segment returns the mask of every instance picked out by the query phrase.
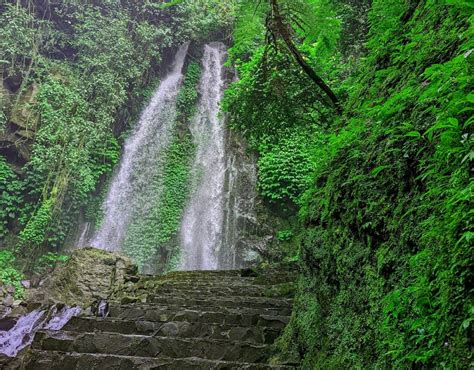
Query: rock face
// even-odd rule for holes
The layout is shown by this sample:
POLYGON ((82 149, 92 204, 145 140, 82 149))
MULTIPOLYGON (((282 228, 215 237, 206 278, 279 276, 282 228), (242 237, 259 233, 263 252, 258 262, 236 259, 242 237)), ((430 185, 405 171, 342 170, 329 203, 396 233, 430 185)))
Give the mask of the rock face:
POLYGON ((110 315, 106 319, 88 315, 72 318, 67 325, 58 331, 43 330, 36 335, 32 348, 21 365, 22 369, 153 369, 157 368, 174 369, 242 368, 247 369, 294 368, 290 365, 269 365, 268 360, 272 343, 288 322, 292 304, 292 298, 275 294, 275 286, 292 282, 294 274, 277 272, 278 279, 271 279, 273 273, 266 273, 264 279, 257 278, 250 270, 230 270, 224 271, 204 271, 174 272, 162 277, 141 277, 134 283, 128 282, 120 292, 112 297, 110 315))
POLYGON ((232 268, 251 265, 259 258, 251 246, 250 240, 254 240, 260 236, 260 230, 265 229, 265 225, 257 225, 257 218, 255 206, 257 197, 256 184, 257 180, 255 155, 248 148, 244 138, 228 128, 226 136, 226 158, 225 199, 223 234, 222 246, 229 246, 218 251, 221 268, 232 268))
POLYGON ((81 249, 78 249, 73 252, 69 260, 64 265, 58 266, 39 288, 30 290, 27 299, 29 301, 45 303, 50 302, 60 302, 69 305, 79 305, 83 307, 88 307, 98 298, 107 298, 111 296, 113 292, 119 289, 137 273, 137 269, 128 258, 116 253, 112 253, 89 247, 81 249))
MULTIPOLYGON (((13 286, 6 285, 0 281, 0 319, 12 311, 18 305, 14 298, 15 290, 13 286)), ((0 330, 7 330, 3 328, 0 321, 0 323, 0 330)))

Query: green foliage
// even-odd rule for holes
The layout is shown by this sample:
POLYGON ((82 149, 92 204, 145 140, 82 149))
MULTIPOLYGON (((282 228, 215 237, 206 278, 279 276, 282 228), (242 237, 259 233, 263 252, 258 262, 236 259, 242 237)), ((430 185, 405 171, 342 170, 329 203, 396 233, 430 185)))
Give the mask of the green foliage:
POLYGON ((196 62, 191 62, 187 68, 185 79, 177 97, 176 107, 177 113, 177 121, 185 123, 189 121, 195 113, 196 105, 198 94, 197 86, 198 86, 201 74, 201 68, 200 64, 196 62))
POLYGON ((264 24, 265 11, 267 10, 266 3, 261 3, 260 6, 256 6, 254 0, 244 0, 239 3, 238 11, 236 15, 235 25, 233 31, 234 42, 229 50, 229 65, 232 61, 237 67, 242 63, 242 59, 244 59, 254 52, 254 49, 260 46, 264 42, 266 32, 264 24))
POLYGON ((282 230, 278 231, 276 236, 279 241, 288 241, 292 239, 294 235, 292 230, 282 230))
POLYGON ((283 203, 290 202, 297 203, 300 195, 308 188, 311 182, 314 165, 314 161, 311 157, 310 147, 313 143, 308 138, 301 135, 289 133, 291 136, 283 137, 276 142, 266 146, 260 145, 260 156, 258 160, 258 168, 259 174, 258 189, 261 194, 272 201, 283 203))
POLYGON ((157 204, 153 204, 149 213, 144 217, 133 221, 126 236, 123 247, 123 251, 132 258, 142 269, 152 256, 158 257, 156 269, 164 271, 171 269, 178 259, 175 245, 170 245, 171 240, 178 230, 182 214, 189 191, 189 174, 194 147, 190 137, 180 138, 176 137, 166 150, 163 168, 157 178, 153 180, 156 187, 156 191, 161 193, 157 204))
POLYGON ((50 270, 55 267, 58 263, 63 263, 68 261, 69 257, 70 256, 60 254, 55 252, 48 252, 40 257, 34 267, 34 271, 37 273, 41 274, 48 270, 50 270))
POLYGON ((8 285, 12 285, 15 289, 15 298, 23 298, 24 293, 24 289, 21 282, 24 278, 23 274, 19 271, 15 265, 15 258, 14 254, 10 251, 4 250, 0 250, 0 281, 8 285))
MULTIPOLYGON (((21 92, 33 84, 39 91, 26 107, 13 92, 1 98, 1 127, 7 130, 16 130, 10 119, 14 110, 22 110, 39 119, 32 128, 35 134, 31 147, 31 158, 24 168, 26 175, 20 186, 18 180, 4 186, 4 178, 12 181, 11 174, 5 175, 3 160, 1 165, 3 202, 0 220, 2 237, 9 230, 16 233, 22 226, 19 245, 24 256, 38 256, 47 249, 59 249, 79 218, 79 213, 91 203, 90 198, 97 195, 97 185, 103 183, 119 159, 120 144, 115 136, 132 121, 131 117, 139 110, 142 89, 153 81, 161 61, 162 50, 174 47, 192 38, 196 39, 215 32, 231 22, 234 5, 210 0, 184 3, 164 9, 147 1, 118 3, 114 1, 44 3, 33 0, 26 5, 11 0, 0 6, 0 66, 3 78, 11 76, 22 83, 21 92), (44 14, 48 14, 48 20, 43 20, 44 14), (19 190, 24 199, 19 198, 19 190)), ((188 88, 181 96, 180 104, 185 106, 195 98, 196 90, 188 88)), ((195 84, 193 78, 199 78, 199 68, 193 64, 189 68, 189 85, 195 84)), ((181 118, 184 122, 193 113, 190 105, 181 118)))
POLYGON ((472 296, 468 288, 471 280, 469 234, 473 224, 470 202, 473 187, 468 170, 473 141, 469 128, 472 104, 469 100, 470 63, 467 42, 472 31, 458 9, 432 3, 412 9, 405 5, 387 6, 386 2, 376 1, 370 14, 372 22, 369 53, 359 75, 347 81, 352 90, 348 103, 351 110, 345 120, 345 127, 328 135, 323 146, 317 152, 314 187, 306 193, 301 216, 309 228, 303 233, 301 294, 298 300, 289 336, 296 339, 296 346, 305 348, 304 366, 329 367, 426 367, 461 368, 469 366, 468 339, 472 316, 472 296))
POLYGON ((39 34, 35 33, 35 29, 37 29, 44 25, 44 22, 35 18, 27 9, 7 3, 5 11, 0 13, 0 67, 4 67, 8 68, 9 74, 13 75, 21 71, 25 66, 25 62, 24 58, 32 58, 39 40, 43 34, 39 34))
POLYGON ((23 197, 22 193, 23 189, 23 183, 7 164, 4 157, 0 155, 0 195, 1 193, 0 202, 0 239, 4 237, 7 233, 9 223, 20 217, 21 212, 21 208, 23 201, 23 197))
POLYGON ((234 20, 236 0, 196 0, 192 1, 183 1, 176 6, 177 16, 181 18, 181 23, 177 31, 175 36, 183 40, 188 40, 190 39, 207 41, 212 40, 215 34, 223 33, 230 28, 234 20))
POLYGON ((19 233, 19 247, 25 250, 29 250, 32 254, 37 252, 39 247, 41 247, 45 241, 47 233, 52 217, 54 200, 50 199, 44 202, 32 216, 28 221, 24 229, 19 233))
MULTIPOLYGON (((265 32, 264 21, 267 10, 267 2, 261 2, 259 6, 253 1, 243 1, 240 6, 240 14, 237 18, 236 29, 234 33, 235 43, 230 52, 231 58, 238 70, 239 80, 233 83, 226 92, 223 108, 231 114, 231 126, 245 134, 251 146, 259 152, 258 169, 258 186, 260 193, 280 205, 299 203, 299 197, 309 186, 316 159, 313 148, 320 144, 320 132, 327 128, 328 123, 326 103, 312 82, 284 49, 269 49, 265 42, 265 32), (247 33, 245 27, 251 25, 247 33), (255 28, 255 33, 250 32, 255 28)), ((340 56, 335 49, 341 31, 339 21, 333 17, 334 9, 325 1, 298 2, 297 7, 291 9, 292 12, 303 9, 300 13, 312 31, 305 36, 299 49, 304 50, 311 67, 324 72, 324 78, 331 83, 337 76, 343 65, 338 63, 340 56), (319 18, 319 22, 313 22, 314 18, 319 18)), ((285 9, 291 7, 290 1, 281 4, 285 9)), ((292 25, 297 29, 301 23, 296 22, 292 25)))

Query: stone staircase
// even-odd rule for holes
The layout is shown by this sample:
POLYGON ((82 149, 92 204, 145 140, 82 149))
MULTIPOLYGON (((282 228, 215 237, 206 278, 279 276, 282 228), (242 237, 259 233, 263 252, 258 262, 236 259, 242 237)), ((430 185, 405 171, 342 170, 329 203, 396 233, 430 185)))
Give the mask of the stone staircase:
POLYGON ((37 333, 31 348, 25 358, 22 367, 30 370, 53 369, 153 369, 157 368, 172 369, 287 369, 293 366, 269 365, 270 347, 288 322, 291 311, 292 300, 281 296, 293 279, 292 272, 267 273, 258 277, 249 270, 234 270, 230 271, 206 271, 174 272, 162 277, 141 277, 129 282, 110 303, 110 316, 104 319, 89 314, 73 318, 61 331, 42 331, 37 333))

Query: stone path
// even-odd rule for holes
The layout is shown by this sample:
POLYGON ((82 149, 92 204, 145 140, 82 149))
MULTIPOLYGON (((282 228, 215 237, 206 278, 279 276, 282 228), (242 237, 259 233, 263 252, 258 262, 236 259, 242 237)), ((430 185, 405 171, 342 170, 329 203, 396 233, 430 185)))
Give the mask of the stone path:
POLYGON ((60 331, 44 331, 37 333, 31 349, 23 366, 30 370, 109 369, 153 369, 157 368, 172 369, 287 369, 291 366, 268 366, 271 345, 288 322, 293 300, 278 296, 278 287, 293 279, 290 273, 270 274, 261 278, 253 277, 245 270, 230 271, 208 271, 174 272, 163 277, 143 277, 129 283, 115 303, 111 303, 110 316, 105 319, 89 316, 75 317, 60 331), (267 297, 271 291, 272 298, 267 297))

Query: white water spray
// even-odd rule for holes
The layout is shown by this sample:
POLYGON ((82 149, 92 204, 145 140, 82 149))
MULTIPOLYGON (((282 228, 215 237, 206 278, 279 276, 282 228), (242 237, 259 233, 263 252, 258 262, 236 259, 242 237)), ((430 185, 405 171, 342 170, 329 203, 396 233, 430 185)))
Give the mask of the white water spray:
POLYGON ((169 144, 176 117, 176 100, 183 77, 182 71, 189 44, 185 44, 177 52, 172 70, 159 86, 150 102, 144 111, 133 133, 126 141, 120 165, 112 181, 105 201, 103 206, 104 216, 101 226, 91 242, 92 246, 102 249, 120 251, 130 223, 135 219, 142 217, 150 212, 150 208, 158 204, 161 193, 154 188, 152 179, 156 176, 162 154, 169 144))

